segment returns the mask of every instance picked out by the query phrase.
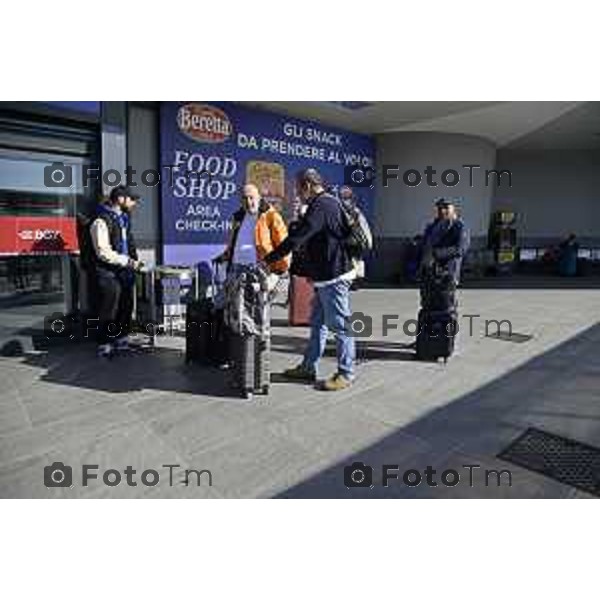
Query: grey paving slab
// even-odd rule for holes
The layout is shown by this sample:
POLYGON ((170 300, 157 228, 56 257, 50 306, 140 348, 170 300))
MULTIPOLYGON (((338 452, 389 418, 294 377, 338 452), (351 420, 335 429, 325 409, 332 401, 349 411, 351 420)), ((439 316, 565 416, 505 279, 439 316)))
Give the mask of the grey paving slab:
POLYGON ((31 427, 31 422, 26 410, 20 400, 12 401, 8 399, 7 401, 2 403, 0 410, 0 435, 5 434, 9 434, 12 432, 27 429, 31 427))
POLYGON ((136 419, 134 414, 123 406, 115 406, 108 403, 95 403, 67 417, 46 424, 0 436, 0 466, 18 459, 54 453, 65 444, 84 444, 103 436, 108 432, 130 427, 136 419))
POLYGON ((42 454, 18 459, 3 465, 0 469, 0 498, 37 498, 68 497, 64 495, 64 488, 61 488, 53 494, 53 490, 49 490, 44 487, 43 472, 44 467, 50 464, 48 456, 42 454))
POLYGON ((223 446, 206 450, 190 457, 190 462, 201 468, 209 468, 214 475, 214 485, 217 491, 227 498, 250 497, 271 497, 283 489, 293 486, 324 466, 324 462, 311 450, 266 426, 262 426, 254 431, 254 435, 230 440, 223 446))
POLYGON ((230 441, 242 438, 252 438, 261 422, 254 417, 251 406, 242 406, 242 402, 234 400, 228 403, 224 402, 217 402, 202 406, 198 406, 191 412, 180 413, 171 410, 167 414, 159 416, 148 422, 148 427, 171 447, 175 448, 181 454, 189 457, 207 449, 225 447, 230 441))
POLYGON ((297 415, 292 419, 281 420, 279 429, 288 440, 293 440, 304 446, 310 448, 312 454, 332 461, 337 458, 352 454, 373 443, 378 441, 391 431, 391 427, 374 418, 367 418, 349 402, 338 402, 330 404, 324 404, 317 410, 312 411, 304 415, 297 415))

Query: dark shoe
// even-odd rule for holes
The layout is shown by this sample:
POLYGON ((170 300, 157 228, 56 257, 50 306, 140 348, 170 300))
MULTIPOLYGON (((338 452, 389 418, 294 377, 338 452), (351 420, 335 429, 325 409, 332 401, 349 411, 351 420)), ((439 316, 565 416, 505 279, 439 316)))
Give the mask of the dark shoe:
POLYGON ((325 391, 340 391, 346 389, 352 385, 352 380, 349 378, 339 373, 337 373, 327 380, 323 382, 322 389, 325 391))
POLYGON ((115 342, 114 343, 114 350, 118 352, 125 352, 131 349, 130 343, 129 342, 129 338, 126 336, 118 338, 117 338, 115 342))
POLYGON ((109 344, 102 344, 98 345, 97 350, 97 356, 100 358, 111 358, 114 354, 114 350, 112 344, 107 343, 109 344))
POLYGON ((287 369, 283 372, 283 376, 288 379, 295 381, 303 382, 312 383, 316 382, 316 372, 306 368, 304 365, 300 364, 292 368, 287 369))

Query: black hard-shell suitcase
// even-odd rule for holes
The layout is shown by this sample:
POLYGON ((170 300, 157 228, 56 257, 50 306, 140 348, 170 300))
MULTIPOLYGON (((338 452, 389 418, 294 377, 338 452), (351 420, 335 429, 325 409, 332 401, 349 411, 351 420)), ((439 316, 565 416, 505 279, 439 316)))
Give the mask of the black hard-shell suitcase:
POLYGON ((209 365, 219 364, 227 360, 227 343, 223 318, 223 311, 216 309, 214 301, 217 291, 217 284, 215 278, 216 262, 210 268, 209 280, 206 285, 202 285, 199 267, 197 275, 196 298, 187 304, 185 331, 185 362, 196 362, 209 365))
POLYGON ((435 271, 425 276, 421 284, 420 290, 421 300, 421 308, 430 311, 450 312, 456 309, 457 304, 456 289, 456 284, 451 276, 445 272, 439 272, 435 271))
POLYGON ((454 351, 456 336, 458 332, 457 314, 456 310, 444 311, 433 311, 421 309, 418 316, 418 332, 416 342, 416 354, 417 360, 426 361, 436 361, 441 357, 445 363, 454 351))
POLYGON ((211 298, 205 298, 198 300, 194 300, 188 303, 186 314, 185 347, 185 358, 186 362, 196 362, 206 364, 212 363, 212 342, 216 334, 216 312, 214 308, 214 304, 211 298))

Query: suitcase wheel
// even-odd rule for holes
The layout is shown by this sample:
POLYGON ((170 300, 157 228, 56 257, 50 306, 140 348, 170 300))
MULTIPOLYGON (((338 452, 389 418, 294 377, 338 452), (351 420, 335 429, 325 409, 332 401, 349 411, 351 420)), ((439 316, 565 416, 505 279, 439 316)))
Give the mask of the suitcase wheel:
POLYGON ((268 395, 269 393, 270 387, 268 384, 264 384, 261 389, 261 393, 264 395, 268 395))
POLYGON ((243 397, 247 400, 252 400, 253 398, 253 391, 251 390, 244 390, 243 395, 243 397))

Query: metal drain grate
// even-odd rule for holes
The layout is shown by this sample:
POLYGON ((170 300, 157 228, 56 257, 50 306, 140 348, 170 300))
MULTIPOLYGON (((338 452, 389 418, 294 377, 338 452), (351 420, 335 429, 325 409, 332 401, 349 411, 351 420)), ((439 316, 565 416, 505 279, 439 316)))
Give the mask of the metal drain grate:
POLYGON ((513 333, 499 332, 493 335, 487 335, 484 337, 517 343, 523 343, 533 339, 532 335, 513 333))
POLYGON ((596 496, 600 496, 600 449, 580 442, 533 428, 529 428, 498 455, 498 458, 539 473, 566 484, 585 491, 596 496))

